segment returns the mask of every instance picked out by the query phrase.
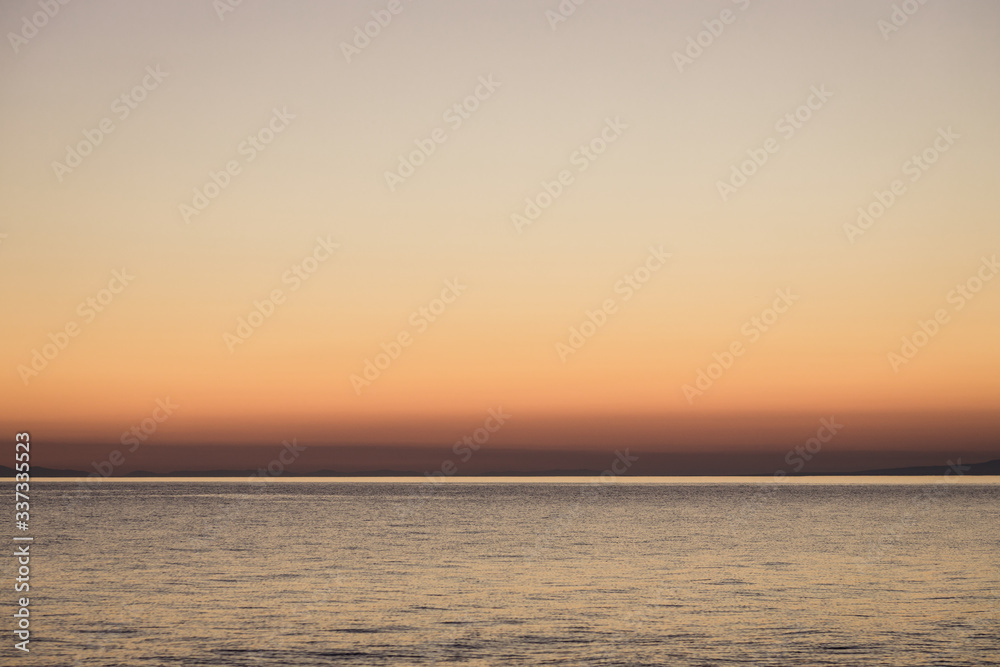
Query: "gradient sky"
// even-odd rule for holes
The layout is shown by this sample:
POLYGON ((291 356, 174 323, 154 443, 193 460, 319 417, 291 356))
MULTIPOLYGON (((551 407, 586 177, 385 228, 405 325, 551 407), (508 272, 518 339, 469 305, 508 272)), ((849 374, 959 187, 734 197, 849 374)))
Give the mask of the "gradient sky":
POLYGON ((941 449, 996 454, 1000 400, 1000 280, 989 282, 959 309, 953 291, 1000 251, 1000 5, 990 0, 927 3, 891 34, 878 27, 894 12, 890 1, 587 2, 553 28, 545 12, 558 11, 558 1, 401 1, 402 10, 348 63, 341 47, 389 1, 276 3, 247 0, 221 17, 211 1, 69 3, 27 40, 11 39, 40 8, 35 1, 1 4, 0 111, 0 272, 3 333, 0 424, 8 431, 32 430, 35 440, 112 443, 167 397, 180 406, 155 433, 156 444, 211 442, 449 443, 480 425, 491 407, 514 415, 492 442, 512 446, 608 447, 635 441, 650 449, 766 447, 770 439, 804 441, 822 416, 863 415, 849 441, 860 447, 896 447, 919 413, 941 449), (286 299, 246 342, 229 349, 223 336, 276 288, 286 299), (384 175, 438 127, 448 138, 393 192, 384 175), (178 209, 233 159, 241 170, 205 210, 186 223, 178 209), (565 169, 573 180, 533 224, 518 231, 510 219, 565 169), (717 183, 772 137, 780 148, 725 202, 717 183), (618 310, 564 363, 556 347, 609 297, 618 310), (52 165, 106 117, 115 129, 61 181, 52 165), (888 356, 941 308, 948 320, 914 358, 894 371, 888 356), (898 178, 907 190, 853 244, 844 229, 898 178), (350 380, 402 331, 414 341, 360 394, 350 380), (691 402, 683 390, 736 340, 746 353, 691 402), (650 245, 671 256, 627 302, 615 283, 647 261, 650 245), (456 278, 466 290, 423 332, 410 318, 456 278), (734 20, 681 72, 674 56, 723 12, 734 20), (340 247, 296 290, 282 276, 314 251, 319 237, 340 247), (78 308, 123 269, 135 279, 89 322, 78 308), (500 84, 457 129, 446 120, 448 109, 475 91, 482 76, 500 84), (81 329, 35 377, 18 370, 71 322, 81 329), (269 123, 276 108, 295 116, 249 163, 240 144, 269 123), (771 306, 781 289, 799 299, 753 342, 743 326, 771 306), (808 100, 814 87, 833 93, 789 138, 775 124, 808 100), (609 118, 627 126, 582 172, 577 149, 600 135, 609 118), (124 119, 115 100, 147 78, 147 67, 167 74, 124 119), (904 165, 949 131, 957 137, 915 182, 904 165), (726 429, 719 415, 755 415, 754 430, 726 429))

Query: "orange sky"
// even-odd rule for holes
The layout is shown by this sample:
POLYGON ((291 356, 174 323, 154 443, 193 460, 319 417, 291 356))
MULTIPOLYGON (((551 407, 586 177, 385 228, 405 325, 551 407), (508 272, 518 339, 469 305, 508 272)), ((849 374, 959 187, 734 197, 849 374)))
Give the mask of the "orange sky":
MULTIPOLYGON (((157 443, 271 443, 295 436, 313 443, 446 443, 458 438, 500 405, 515 417, 493 441, 511 447, 606 448, 616 439, 666 451, 757 450, 808 438, 816 420, 829 415, 858 415, 844 447, 955 451, 996 454, 1000 400, 999 189, 1000 7, 984 0, 925 5, 898 31, 883 30, 892 3, 588 3, 553 28, 548 3, 519 0, 487 9, 474 3, 409 4, 358 53, 342 48, 384 3, 247 4, 220 18, 209 3, 67 5, 31 38, 11 44, 0 62, 0 145, 9 159, 0 162, 0 303, 5 316, 0 425, 63 443, 115 443, 167 398, 178 405, 150 438, 157 443), (736 18, 712 39, 698 34, 726 8, 736 18), (708 43, 691 59, 688 37, 708 43), (729 416, 751 426, 728 430, 729 416)), ((36 5, 16 1, 0 7, 0 24, 16 32, 36 5)))

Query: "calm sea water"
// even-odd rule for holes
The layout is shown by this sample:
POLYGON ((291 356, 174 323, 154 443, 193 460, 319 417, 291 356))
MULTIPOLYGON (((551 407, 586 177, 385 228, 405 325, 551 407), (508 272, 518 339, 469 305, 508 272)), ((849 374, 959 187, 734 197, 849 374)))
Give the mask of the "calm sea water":
POLYGON ((3 664, 45 665, 678 665, 1000 665, 1000 484, 948 484, 939 478, 888 484, 873 480, 775 484, 694 482, 602 485, 587 482, 466 483, 274 482, 259 486, 241 482, 120 482, 86 486, 76 482, 32 483, 32 651, 3 664))

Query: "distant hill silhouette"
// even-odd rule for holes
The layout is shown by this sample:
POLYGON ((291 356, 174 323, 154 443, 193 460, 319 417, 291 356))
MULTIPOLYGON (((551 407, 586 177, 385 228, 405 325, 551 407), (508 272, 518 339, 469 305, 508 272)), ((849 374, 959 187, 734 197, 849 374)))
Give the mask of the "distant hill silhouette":
MULTIPOLYGON (((858 472, 850 474, 862 475, 943 475, 951 466, 916 466, 914 467, 896 468, 858 472)), ((1000 475, 1000 459, 974 464, 962 464, 962 475, 1000 475), (965 470, 966 466, 970 469, 965 470)), ((950 475, 957 475, 955 471, 950 475)))
MULTIPOLYGON (((951 468, 946 466, 920 466, 847 472, 793 474, 788 476, 808 477, 813 476, 942 476, 951 468)), ((146 471, 136 471, 123 475, 115 475, 114 478, 132 478, 141 477, 160 478, 183 477, 221 477, 248 478, 257 474, 256 470, 210 470, 206 471, 177 471, 166 473, 158 473, 146 471)), ((424 472, 391 470, 375 470, 349 473, 331 470, 321 470, 307 473, 284 472, 281 477, 427 477, 424 472)), ((508 471, 476 475, 476 477, 498 477, 521 476, 527 477, 590 476, 601 475, 600 471, 590 470, 548 470, 544 471, 508 471)), ((40 467, 32 467, 30 475, 34 478, 88 478, 92 473, 88 472, 40 467)), ((962 465, 962 476, 1000 475, 1000 458, 984 462, 962 465)), ((6 466, 0 466, 0 479, 14 477, 15 470, 6 466)), ((768 473, 739 475, 749 477, 772 476, 768 473)), ((682 476, 711 476, 710 474, 682 476)), ((953 471, 950 476, 958 474, 953 471)))

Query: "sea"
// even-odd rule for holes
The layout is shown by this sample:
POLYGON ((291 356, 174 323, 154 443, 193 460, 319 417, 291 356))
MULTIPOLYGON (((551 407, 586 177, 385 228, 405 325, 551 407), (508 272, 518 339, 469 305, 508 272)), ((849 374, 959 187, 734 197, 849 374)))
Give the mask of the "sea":
POLYGON ((285 480, 203 479, 31 482, 30 593, 11 593, 16 567, 10 555, 5 560, 4 665, 77 666, 478 665, 836 666, 1000 665, 1000 478, 947 477, 727 478, 633 478, 608 484, 596 478, 306 479, 285 480), (30 653, 15 650, 10 609, 21 595, 30 598, 30 653))

